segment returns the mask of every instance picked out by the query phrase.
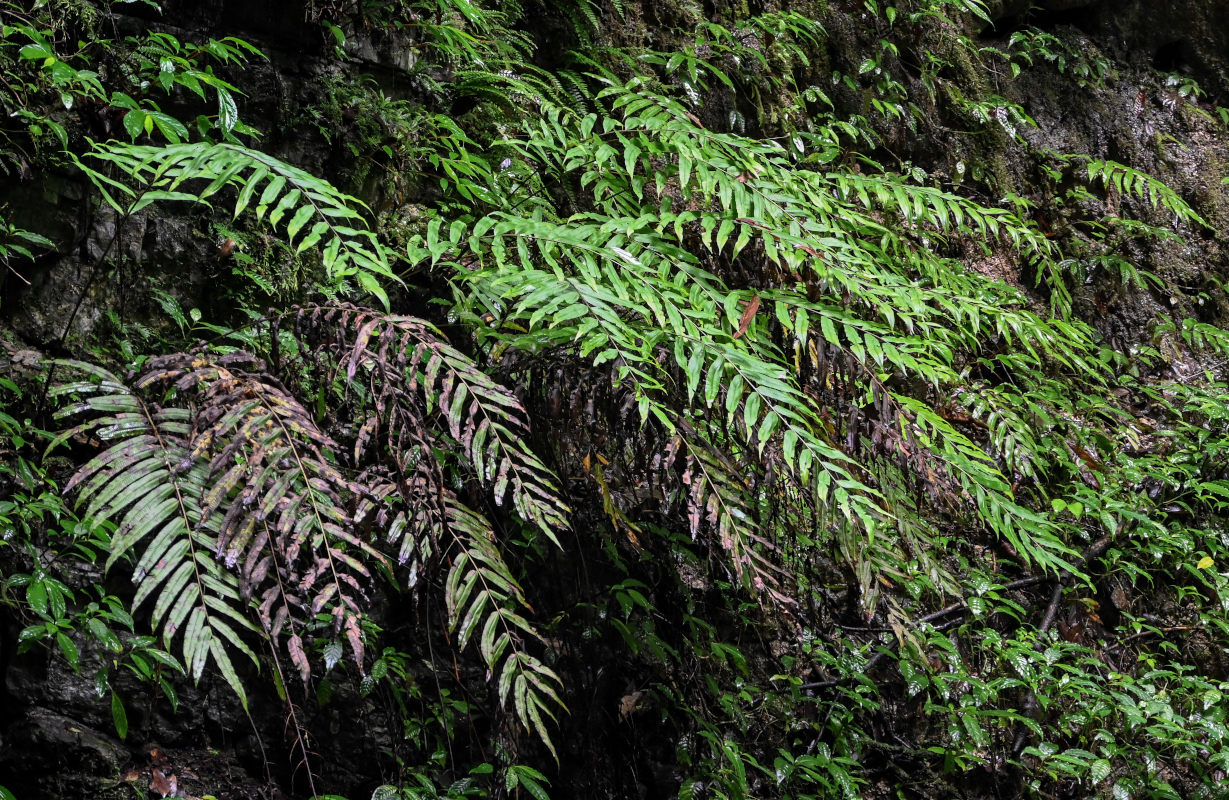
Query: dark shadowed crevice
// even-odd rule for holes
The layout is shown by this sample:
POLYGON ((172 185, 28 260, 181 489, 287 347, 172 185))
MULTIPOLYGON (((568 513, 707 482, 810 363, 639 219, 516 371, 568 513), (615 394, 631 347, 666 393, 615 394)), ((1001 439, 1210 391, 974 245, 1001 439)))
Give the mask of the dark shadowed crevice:
POLYGON ((1064 27, 1075 27, 1088 34, 1095 32, 1101 13, 1101 3, 1094 3, 1080 7, 1061 10, 1048 10, 1034 7, 1021 13, 1012 14, 995 20, 981 32, 981 39, 986 40, 1008 39, 1013 33, 1030 28, 1053 33, 1064 27))
POLYGON ((1163 44, 1153 52, 1152 64, 1155 69, 1162 72, 1179 72, 1189 63, 1189 44, 1184 38, 1163 44))

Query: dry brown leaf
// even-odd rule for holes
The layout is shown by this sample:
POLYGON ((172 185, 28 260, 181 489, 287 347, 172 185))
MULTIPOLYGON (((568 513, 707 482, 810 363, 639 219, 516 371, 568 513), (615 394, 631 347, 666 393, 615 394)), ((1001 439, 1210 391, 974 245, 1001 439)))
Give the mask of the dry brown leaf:
POLYGON ((732 338, 736 339, 745 334, 755 315, 759 308, 761 300, 759 294, 753 294, 750 300, 745 303, 744 309, 741 315, 738 329, 732 338))
POLYGON ((178 787, 177 777, 173 774, 169 775, 161 769, 156 768, 152 770, 152 775, 149 787, 151 791, 156 792, 163 798, 176 795, 178 787))
POLYGON ((626 720, 641 707, 641 702, 644 696, 644 692, 637 690, 621 698, 619 705, 619 714, 620 720, 626 720))

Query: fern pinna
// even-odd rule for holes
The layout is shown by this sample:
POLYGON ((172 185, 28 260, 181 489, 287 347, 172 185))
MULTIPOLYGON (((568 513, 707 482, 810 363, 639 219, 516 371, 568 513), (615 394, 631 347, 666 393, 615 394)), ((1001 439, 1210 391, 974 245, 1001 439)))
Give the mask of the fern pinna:
POLYGON ((143 373, 126 382, 96 366, 64 361, 84 378, 55 387, 56 396, 81 398, 59 411, 63 417, 92 413, 92 418, 61 435, 61 441, 89 432, 108 446, 68 483, 90 515, 117 521, 107 567, 128 556, 135 561, 136 605, 153 598, 152 618, 169 647, 181 632, 183 656, 196 679, 210 660, 243 700, 244 690, 231 656, 237 651, 257 661, 248 643, 254 633, 283 646, 305 683, 312 677, 309 649, 324 624, 334 645, 344 640, 354 663, 364 672, 364 612, 375 573, 392 575, 408 564, 411 587, 423 571, 446 568, 446 606, 462 647, 474 640, 506 705, 510 700, 519 719, 551 746, 545 723, 560 705, 557 676, 525 647, 537 634, 521 609, 529 606, 496 542, 491 523, 456 497, 449 475, 458 468, 489 490, 497 504, 508 501, 517 515, 553 539, 566 524, 566 511, 549 470, 527 446, 528 422, 520 402, 422 321, 345 305, 302 307, 272 318, 273 367, 250 353, 201 350, 152 358, 143 373), (319 419, 278 378, 292 366, 322 392, 335 392, 354 416, 319 419))

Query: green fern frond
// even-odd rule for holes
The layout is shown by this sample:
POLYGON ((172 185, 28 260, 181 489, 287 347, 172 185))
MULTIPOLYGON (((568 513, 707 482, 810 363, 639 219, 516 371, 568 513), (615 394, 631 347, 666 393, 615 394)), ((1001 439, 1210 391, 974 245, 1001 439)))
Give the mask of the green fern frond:
POLYGON ((65 492, 76 491, 88 514, 118 521, 105 567, 139 552, 133 575, 137 588, 133 607, 154 600, 151 618, 168 648, 180 637, 184 665, 195 680, 199 680, 208 663, 218 670, 246 708, 246 691, 231 659, 232 651, 244 654, 257 664, 256 656, 242 638, 256 629, 246 618, 236 577, 221 568, 212 556, 220 531, 204 520, 199 500, 209 481, 209 469, 192 454, 190 417, 186 409, 160 408, 141 399, 113 375, 93 365, 65 361, 56 364, 88 375, 88 380, 65 383, 50 390, 53 397, 85 397, 58 412, 59 418, 84 413, 103 414, 63 434, 53 445, 88 430, 110 446, 79 469, 65 486, 65 492))
POLYGON ((183 628, 185 661, 195 678, 212 662, 242 697, 243 688, 226 653, 233 647, 254 658, 239 633, 252 633, 252 616, 268 641, 281 644, 306 684, 312 673, 308 652, 310 626, 318 618, 331 619, 333 642, 348 641, 353 662, 364 670, 363 620, 375 571, 392 576, 394 563, 409 564, 411 584, 451 555, 447 600, 462 646, 473 640, 500 682, 501 699, 513 706, 521 722, 553 748, 547 727, 559 704, 559 678, 522 646, 534 628, 513 608, 529 606, 496 545, 490 523, 457 502, 444 475, 457 470, 489 489, 493 498, 554 541, 569 521, 551 473, 528 445, 528 414, 519 401, 421 320, 345 305, 303 307, 276 317, 270 341, 293 343, 293 363, 353 406, 358 422, 338 426, 321 423, 260 360, 243 351, 179 353, 152 358, 131 389, 107 372, 81 364, 91 379, 61 385, 54 395, 85 397, 61 414, 91 413, 95 417, 61 435, 59 442, 88 432, 115 444, 85 466, 70 483, 91 515, 118 521, 107 566, 144 544, 136 564, 137 603, 154 598, 153 619, 168 642, 183 628), (352 449, 341 446, 333 431, 352 439, 352 449), (156 396, 169 404, 160 408, 142 397, 156 396))
MULTIPOLYGON (((456 301, 465 316, 500 321, 476 330, 479 341, 536 354, 567 348, 595 365, 611 364, 615 380, 633 387, 640 417, 674 430, 681 419, 677 404, 723 412, 725 429, 736 436, 718 447, 749 447, 762 457, 767 446, 821 504, 829 504, 869 538, 895 516, 864 464, 887 458, 921 479, 949 509, 964 508, 1031 562, 1056 570, 1069 567, 1059 529, 1018 503, 990 453, 944 420, 930 404, 888 385, 920 383, 939 396, 966 386, 965 360, 994 341, 1015 346, 1040 361, 1093 381, 1104 375, 1089 330, 1061 319, 1043 320, 1026 310, 1023 296, 932 252, 935 240, 995 240, 1031 261, 1053 264, 1054 244, 1012 210, 993 208, 890 174, 867 175, 800 169, 798 159, 780 144, 707 130, 681 103, 648 90, 640 78, 598 94, 613 109, 609 116, 553 108, 521 138, 504 144, 538 169, 517 212, 499 208, 474 220, 432 221, 410 255, 452 267, 462 286, 456 301), (569 214, 549 202, 551 181, 585 188, 589 210, 569 214), (744 259, 758 263, 758 291, 732 291, 725 276, 744 259), (845 435, 820 418, 811 395, 822 397, 851 422, 845 435)), ((462 146, 446 157, 463 162, 462 146)))
POLYGON ((135 214, 154 202, 179 201, 209 204, 209 199, 228 188, 237 192, 233 212, 236 217, 254 206, 256 220, 279 232, 298 253, 318 247, 325 272, 335 283, 351 277, 387 306, 387 294, 380 282, 398 280, 392 271, 389 253, 368 227, 364 214, 366 207, 360 201, 341 192, 326 181, 262 152, 229 143, 190 143, 157 147, 108 142, 95 143, 90 158, 113 166, 122 174, 122 181, 111 178, 78 159, 77 164, 114 209, 125 215, 135 214))
POLYGON ((446 605, 460 648, 473 642, 493 675, 497 673, 500 702, 511 705, 522 724, 555 752, 548 728, 561 704, 559 677, 524 648, 524 638, 538 638, 532 624, 513 608, 528 608, 528 601, 508 568, 488 521, 458 502, 443 480, 433 454, 438 450, 451 450, 492 493, 497 504, 510 496, 512 508, 523 521, 537 525, 552 541, 568 525, 567 513, 548 469, 528 446, 528 415, 518 399, 451 346, 429 324, 416 318, 387 315, 348 305, 302 307, 276 320, 278 325, 292 322, 295 338, 308 344, 314 357, 326 359, 330 376, 343 382, 363 421, 355 440, 355 461, 360 462, 376 451, 394 453, 398 472, 377 483, 370 507, 359 514, 383 514, 387 540, 398 548, 398 561, 426 570, 439 555, 452 557, 444 588, 446 605), (388 507, 387 498, 400 497, 400 507, 388 507))
POLYGON ((1135 197, 1150 203, 1153 208, 1164 208, 1172 213, 1177 221, 1207 227, 1207 222, 1201 217, 1169 187, 1165 183, 1146 173, 1115 161, 1091 159, 1086 163, 1089 181, 1099 180, 1107 190, 1112 188, 1122 194, 1135 197))
POLYGON ((588 45, 592 43, 595 35, 601 31, 600 8, 596 0, 566 0, 566 2, 554 4, 556 8, 561 11, 568 21, 573 33, 582 45, 588 45))
POLYGON ((553 755, 559 757, 549 735, 550 723, 556 719, 556 710, 565 708, 559 694, 563 683, 553 671, 523 648, 524 637, 537 638, 538 634, 525 617, 513 610, 512 606, 529 607, 524 595, 494 542, 494 535, 487 521, 449 496, 447 500, 450 532, 455 542, 452 565, 446 580, 445 597, 451 626, 457 634, 459 647, 463 648, 475 640, 481 655, 492 675, 498 673, 497 689, 501 704, 506 706, 511 698, 516 715, 523 725, 541 739, 553 755))

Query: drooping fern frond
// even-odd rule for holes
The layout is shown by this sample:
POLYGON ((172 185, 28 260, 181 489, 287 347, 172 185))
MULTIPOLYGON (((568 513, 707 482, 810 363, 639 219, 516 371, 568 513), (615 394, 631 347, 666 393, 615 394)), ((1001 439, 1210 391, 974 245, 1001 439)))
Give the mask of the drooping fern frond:
MULTIPOLYGON (((686 373, 686 392, 712 407, 720 401, 738 438, 760 449, 776 433, 784 436, 786 457, 819 498, 832 498, 862 521, 875 515, 874 492, 849 471, 850 458, 815 430, 804 409, 809 404, 802 392, 785 377, 784 358, 764 339, 711 338, 703 334, 715 315, 722 315, 738 299, 694 263, 691 255, 645 229, 626 239, 615 230, 636 230, 632 220, 614 220, 609 228, 579 224, 556 227, 540 221, 496 221, 491 230, 496 246, 493 267, 462 276, 479 289, 473 294, 494 309, 506 304, 507 318, 527 320, 526 334, 501 334, 501 340, 529 350, 568 343, 597 364, 612 362, 619 380, 631 380, 642 419, 652 418, 672 430, 684 420, 676 407, 655 395, 672 385, 667 352, 686 373), (567 264, 568 273, 524 268, 525 259, 498 245, 503 236, 517 241, 516 254, 530 252, 547 263, 567 264), (616 272, 623 277, 622 290, 614 291, 604 286, 616 272), (679 282, 677 269, 695 278, 694 283, 679 282)), ((754 542, 753 524, 730 517, 736 506, 721 501, 702 517, 713 521, 713 533, 723 540, 722 549, 737 555, 736 573, 749 581, 763 570, 744 571, 742 566, 754 542)), ((705 498, 720 499, 711 482, 700 482, 705 498)))
POLYGON ((568 20, 570 27, 578 42, 584 45, 589 45, 602 30, 601 9, 597 0, 565 0, 565 2, 552 4, 556 10, 564 15, 568 20))
POLYGON ((780 607, 787 608, 795 602, 785 591, 782 569, 769 558, 775 549, 760 531, 747 499, 748 487, 734 466, 726 461, 723 456, 693 442, 685 444, 686 453, 684 469, 681 480, 686 489, 687 518, 693 539, 699 538, 703 524, 716 534, 717 541, 729 560, 737 580, 768 596, 780 607))
POLYGON ((320 246, 323 269, 331 281, 338 282, 351 277, 387 306, 387 294, 380 281, 397 281, 391 269, 389 253, 369 228, 364 216, 365 204, 339 191, 327 181, 262 152, 231 143, 190 143, 162 146, 142 146, 113 142, 95 143, 89 157, 117 168, 119 178, 108 176, 77 158, 77 163, 112 208, 125 215, 134 214, 154 202, 181 201, 206 204, 226 188, 236 191, 233 213, 236 217, 253 206, 257 220, 284 235, 298 253, 320 246))
MULTIPOLYGON (((220 515, 215 553, 228 568, 239 572, 243 597, 256 599, 262 627, 275 641, 292 619, 307 619, 326 611, 332 617, 334 634, 346 638, 356 664, 363 665, 361 621, 371 575, 367 563, 379 564, 384 556, 354 534, 351 507, 363 488, 342 476, 328 452, 337 446, 302 405, 280 387, 255 358, 241 351, 225 355, 177 354, 151 359, 146 373, 136 382, 139 388, 162 386, 197 395, 192 455, 208 465, 208 490, 199 498, 202 520, 209 521, 220 515)), ((287 647, 305 682, 310 674, 299 632, 291 630, 287 647)))
POLYGON ((151 618, 169 648, 180 633, 183 661, 194 680, 199 680, 209 662, 220 672, 246 708, 246 693, 231 658, 233 651, 257 659, 242 637, 255 629, 244 613, 238 578, 222 568, 212 556, 219 543, 219 528, 203 516, 199 500, 210 482, 208 466, 193 455, 191 417, 186 409, 160 406, 142 399, 117 378, 99 367, 79 362, 61 362, 62 367, 85 374, 85 379, 54 386, 52 396, 81 398, 57 412, 61 418, 86 413, 103 414, 62 434, 51 446, 90 430, 110 447, 79 469, 65 486, 65 492, 76 491, 88 517, 114 519, 118 525, 106 564, 108 571, 121 559, 133 559, 137 590, 133 603, 135 608, 153 599, 151 618))
POLYGON ((141 553, 135 576, 139 601, 160 590, 153 618, 169 640, 187 615, 186 660, 198 677, 209 654, 240 693, 242 689, 223 645, 248 648, 226 623, 249 635, 259 629, 270 643, 281 643, 306 684, 311 676, 310 644, 322 636, 320 622, 332 622, 327 651, 338 652, 344 639, 359 670, 365 669, 363 620, 373 579, 408 564, 410 586, 449 559, 445 599, 462 647, 472 641, 498 681, 498 692, 524 725, 553 749, 546 726, 560 707, 558 678, 525 645, 537 635, 520 608, 530 608, 498 546, 490 522, 460 504, 452 488, 456 476, 487 488, 493 500, 554 541, 569 521, 551 473, 530 448, 527 415, 520 402, 423 321, 346 305, 302 307, 273 318, 273 368, 244 351, 179 353, 153 358, 129 390, 116 378, 96 370, 97 381, 65 384, 56 395, 106 392, 63 413, 106 412, 64 434, 64 438, 94 430, 103 440, 122 439, 81 470, 71 485, 97 516, 120 519, 111 564, 152 534, 156 540, 141 553), (277 375, 299 389, 305 379, 356 414, 318 420, 277 375), (146 430, 155 423, 164 427, 162 444, 146 430), (195 573, 202 588, 189 593, 195 573))
POLYGON ((549 721, 555 721, 555 709, 564 707, 559 695, 562 683, 557 674, 523 647, 523 638, 539 636, 527 619, 512 609, 513 605, 528 606, 526 599, 494 541, 494 534, 486 520, 450 497, 447 501, 450 532, 454 538, 453 561, 446 579, 445 598, 451 626, 457 633, 459 647, 464 648, 472 641, 477 642, 479 652, 492 675, 498 674, 497 691, 501 704, 507 706, 510 698, 518 719, 528 730, 535 731, 554 756, 558 755, 549 734, 549 721))
MULTIPOLYGON (((360 421, 353 435, 356 465, 392 455, 395 469, 384 469, 376 492, 385 502, 370 505, 384 532, 377 537, 396 547, 398 561, 415 570, 426 570, 445 557, 451 558, 444 597, 460 648, 474 642, 496 681, 501 703, 511 704, 519 720, 554 752, 547 723, 561 706, 558 677, 524 647, 524 639, 538 637, 530 622, 514 609, 529 604, 502 556, 489 522, 460 503, 446 483, 434 453, 449 450, 472 478, 489 490, 497 506, 507 502, 522 521, 536 525, 552 542, 568 524, 567 511, 548 469, 528 446, 528 416, 518 399, 450 345, 425 321, 411 317, 387 315, 345 304, 305 306, 275 319, 274 339, 283 327, 308 346, 315 368, 328 385, 341 384, 360 421)), ((371 471, 363 483, 373 483, 371 471)))
POLYGON ((419 318, 383 314, 346 304, 326 306, 306 306, 295 310, 292 315, 295 333, 331 359, 329 369, 353 388, 362 385, 364 418, 355 446, 355 459, 361 462, 372 442, 384 440, 394 452, 404 447, 400 437, 411 430, 434 426, 447 432, 476 479, 490 489, 498 506, 510 497, 513 510, 524 520, 536 524, 552 541, 567 525, 567 508, 561 501, 548 469, 527 445, 528 419, 524 408, 512 393, 497 384, 467 357, 446 343, 437 330, 419 318), (432 426, 427 417, 438 417, 442 425, 432 426))

